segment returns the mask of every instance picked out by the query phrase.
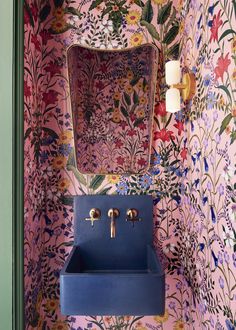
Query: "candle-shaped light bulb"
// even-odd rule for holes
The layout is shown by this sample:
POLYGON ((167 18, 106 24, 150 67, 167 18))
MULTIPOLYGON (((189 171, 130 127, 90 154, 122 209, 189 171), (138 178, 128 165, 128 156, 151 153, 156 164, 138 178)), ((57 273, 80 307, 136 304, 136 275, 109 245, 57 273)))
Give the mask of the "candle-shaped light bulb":
POLYGON ((174 88, 170 88, 166 93, 166 111, 169 112, 173 113, 177 112, 181 110, 180 103, 180 91, 178 89, 174 88))
POLYGON ((170 61, 165 64, 166 75, 166 83, 169 85, 177 84, 180 83, 181 78, 181 74, 180 61, 170 61))

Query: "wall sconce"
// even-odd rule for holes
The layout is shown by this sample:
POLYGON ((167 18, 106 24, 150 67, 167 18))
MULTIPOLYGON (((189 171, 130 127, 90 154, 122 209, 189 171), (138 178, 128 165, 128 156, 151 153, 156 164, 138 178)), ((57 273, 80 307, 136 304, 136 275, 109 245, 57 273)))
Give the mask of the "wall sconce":
POLYGON ((166 74, 166 82, 171 88, 167 90, 166 97, 166 111, 173 113, 181 110, 180 103, 181 105, 180 96, 180 91, 181 91, 183 102, 188 101, 192 99, 195 93, 196 89, 196 82, 195 75, 191 72, 184 72, 182 79, 182 84, 181 81, 181 74, 180 61, 170 61, 165 64, 166 74))

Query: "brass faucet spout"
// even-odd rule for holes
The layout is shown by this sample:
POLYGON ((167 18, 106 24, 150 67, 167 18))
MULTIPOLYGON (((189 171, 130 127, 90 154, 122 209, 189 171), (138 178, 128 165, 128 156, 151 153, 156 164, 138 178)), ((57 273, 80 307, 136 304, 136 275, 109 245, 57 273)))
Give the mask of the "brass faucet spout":
POLYGON ((110 236, 111 238, 115 238, 116 234, 116 230, 115 217, 116 219, 119 215, 119 210, 115 208, 110 208, 108 212, 108 216, 109 216, 111 220, 110 229, 110 236))

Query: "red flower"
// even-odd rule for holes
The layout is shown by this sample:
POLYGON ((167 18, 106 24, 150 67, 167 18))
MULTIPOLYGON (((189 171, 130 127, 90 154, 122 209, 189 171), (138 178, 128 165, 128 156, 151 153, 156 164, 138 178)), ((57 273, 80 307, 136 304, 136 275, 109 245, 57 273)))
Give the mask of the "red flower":
POLYGON ((27 12, 26 8, 24 8, 24 24, 29 25, 30 23, 30 17, 28 11, 27 12))
POLYGON ((148 149, 149 145, 148 141, 144 141, 143 143, 142 141, 142 146, 144 150, 148 149))
POLYGON ((169 142, 171 138, 172 139, 174 140, 176 138, 172 135, 174 134, 173 131, 167 131, 164 127, 161 131, 155 132, 154 133, 154 140, 161 139, 164 143, 165 141, 169 142))
POLYGON ((31 41, 34 45, 36 50, 40 51, 41 50, 41 46, 39 41, 37 37, 37 35, 31 35, 31 41))
POLYGON ((187 159, 187 155, 188 149, 187 148, 183 148, 180 153, 180 157, 181 156, 183 161, 187 159))
POLYGON ((58 92, 57 92, 53 90, 49 90, 48 92, 44 92, 43 95, 43 102, 44 100, 46 107, 49 104, 53 104, 57 102, 58 100, 58 92))
POLYGON ((118 139, 115 143, 116 148, 121 148, 123 146, 123 142, 122 141, 118 139))
POLYGON ((178 135, 182 135, 181 134, 184 130, 184 125, 182 121, 178 121, 177 119, 176 124, 174 124, 174 128, 175 126, 178 130, 178 135))
POLYGON ((133 112, 131 115, 130 113, 130 118, 133 123, 136 119, 137 118, 135 114, 133 112))
POLYGON ((215 14, 213 17, 213 19, 211 29, 210 28, 211 33, 210 42, 213 40, 214 41, 218 41, 218 30, 220 26, 221 26, 223 22, 222 21, 220 18, 221 13, 221 9, 216 16, 215 14))
POLYGON ((142 166, 146 165, 146 160, 144 158, 140 158, 137 163, 138 163, 138 165, 142 166))
POLYGON ((55 62, 51 61, 50 61, 48 65, 45 67, 45 71, 50 73, 50 77, 51 77, 58 73, 59 74, 61 73, 61 69, 55 62))
POLYGON ((128 127, 128 125, 126 121, 121 121, 119 125, 124 131, 126 127, 127 125, 128 127))
POLYGON ((35 21, 38 19, 38 9, 35 2, 33 5, 31 5, 30 9, 35 21))
POLYGON ((116 158, 116 159, 118 165, 123 165, 124 163, 124 158, 120 156, 116 158))
POLYGON ((95 85, 97 89, 102 90, 104 88, 104 84, 100 81, 98 81, 98 83, 97 81, 95 85))
POLYGON ((166 110, 166 106, 165 101, 161 101, 157 103, 155 107, 155 115, 160 115, 161 117, 165 117, 167 114, 166 110))
POLYGON ((106 73, 108 68, 107 65, 108 64, 103 63, 102 65, 101 63, 100 69, 102 73, 106 73))
POLYGON ((27 81, 24 81, 24 96, 26 97, 30 97, 31 95, 31 91, 30 87, 27 83, 27 81))
POLYGON ((134 129, 132 129, 128 131, 127 134, 127 135, 132 137, 138 134, 137 133, 134 129))
POLYGON ((228 60, 229 52, 224 59, 223 55, 219 57, 216 68, 214 69, 215 75, 215 79, 221 78, 223 83, 223 77, 224 73, 228 70, 229 64, 230 66, 231 61, 229 58, 228 60))
POLYGON ((138 124, 138 128, 141 130, 145 130, 147 126, 145 123, 141 122, 142 123, 138 124))
POLYGON ((41 36, 42 40, 42 44, 45 45, 47 44, 48 40, 52 39, 53 38, 51 34, 48 30, 43 29, 39 34, 41 36))

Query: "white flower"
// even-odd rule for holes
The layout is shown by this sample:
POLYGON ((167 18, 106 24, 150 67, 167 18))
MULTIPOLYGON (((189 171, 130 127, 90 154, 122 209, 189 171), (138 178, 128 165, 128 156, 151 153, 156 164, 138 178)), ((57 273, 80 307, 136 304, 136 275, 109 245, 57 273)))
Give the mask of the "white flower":
POLYGON ((234 175, 234 171, 233 167, 229 166, 227 168, 227 165, 224 169, 223 173, 222 174, 222 175, 225 179, 226 181, 230 181, 230 180, 234 175))
POLYGON ((82 36, 79 41, 81 41, 79 42, 83 45, 86 45, 86 38, 83 36, 82 36))
POLYGON ((236 204, 232 205, 229 209, 229 217, 232 222, 235 221, 236 221, 236 204))
POLYGON ((99 41, 96 41, 94 46, 97 48, 102 49, 106 49, 106 47, 104 43, 98 40, 99 41))
POLYGON ((104 19, 102 22, 102 27, 101 27, 103 32, 107 34, 111 32, 113 32, 114 28, 113 30, 113 22, 110 20, 108 20, 108 21, 104 19))
POLYGON ((223 238, 225 241, 226 246, 229 247, 233 247, 234 245, 234 235, 233 231, 227 228, 226 227, 224 232, 223 230, 223 238))
POLYGON ((171 243, 167 244, 163 249, 163 251, 166 255, 167 254, 171 252, 175 252, 175 244, 171 243))

